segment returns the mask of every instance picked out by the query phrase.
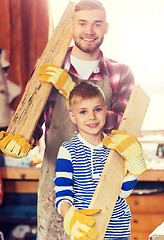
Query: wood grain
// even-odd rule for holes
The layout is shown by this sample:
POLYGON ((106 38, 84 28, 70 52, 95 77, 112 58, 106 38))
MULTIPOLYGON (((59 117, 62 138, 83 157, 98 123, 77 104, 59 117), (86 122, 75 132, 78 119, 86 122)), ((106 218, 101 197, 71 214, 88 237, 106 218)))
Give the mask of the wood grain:
MULTIPOLYGON (((114 208, 116 202, 121 189, 122 184, 124 175, 125 163, 123 158, 113 150, 111 150, 104 168, 98 184, 90 204, 89 208, 98 208, 103 209, 101 213, 96 215, 95 218, 96 222, 95 226, 98 230, 99 233, 97 239, 102 240, 104 236, 114 208)), ((137 138, 139 135, 140 131, 146 112, 149 102, 149 98, 147 95, 139 85, 136 85, 132 92, 120 124, 119 129, 128 133, 132 135, 137 138)))
POLYGON ((70 29, 70 21, 72 17, 74 6, 74 2, 69 2, 69 3, 58 25, 55 29, 52 36, 49 41, 41 57, 32 77, 17 108, 9 126, 7 130, 7 134, 10 133, 15 134, 13 133, 18 133, 24 137, 28 141, 30 140, 34 130, 36 126, 40 116, 45 105, 52 88, 51 84, 40 81, 38 73, 39 67, 45 63, 52 63, 61 66, 62 64, 72 39, 72 35, 70 29))

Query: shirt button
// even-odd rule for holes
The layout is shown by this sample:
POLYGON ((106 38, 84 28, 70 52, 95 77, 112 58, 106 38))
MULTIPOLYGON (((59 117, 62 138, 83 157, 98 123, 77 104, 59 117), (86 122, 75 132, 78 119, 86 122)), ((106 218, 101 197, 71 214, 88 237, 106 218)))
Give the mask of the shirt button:
POLYGON ((95 170, 97 170, 97 167, 95 167, 95 170))
POLYGON ((97 67, 94 71, 94 73, 98 73, 99 72, 99 68, 97 67))
POLYGON ((69 70, 69 66, 70 66, 68 62, 65 66, 65 70, 68 71, 69 70))
POLYGON ((95 156, 97 153, 98 152, 94 152, 95 156))
POLYGON ((97 162, 96 158, 94 161, 95 162, 97 162))

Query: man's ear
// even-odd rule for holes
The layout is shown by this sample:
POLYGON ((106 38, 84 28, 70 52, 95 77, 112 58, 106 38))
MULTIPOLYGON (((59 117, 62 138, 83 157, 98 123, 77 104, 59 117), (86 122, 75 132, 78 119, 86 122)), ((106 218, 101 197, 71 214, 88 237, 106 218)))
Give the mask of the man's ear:
POLYGON ((108 33, 109 25, 110 24, 106 23, 105 32, 106 35, 108 33))
POLYGON ((71 120, 75 125, 76 123, 76 121, 73 113, 70 109, 69 114, 69 116, 71 120))

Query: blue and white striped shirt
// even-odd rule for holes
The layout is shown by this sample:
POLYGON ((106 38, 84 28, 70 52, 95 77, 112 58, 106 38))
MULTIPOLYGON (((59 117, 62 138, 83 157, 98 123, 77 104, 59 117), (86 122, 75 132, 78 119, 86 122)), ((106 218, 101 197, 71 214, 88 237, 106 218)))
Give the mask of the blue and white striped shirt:
MULTIPOLYGON (((56 167, 55 189, 56 195, 56 205, 60 214, 60 209, 61 203, 65 202, 69 202, 76 207, 80 209, 88 208, 92 198, 101 174, 108 156, 110 149, 104 147, 102 143, 97 146, 94 146, 89 143, 78 134, 69 140, 63 143, 59 150, 56 167)), ((113 213, 105 235, 104 239, 117 238, 126 237, 130 235, 130 225, 131 215, 129 207, 125 201, 125 197, 129 196, 137 182, 136 176, 128 175, 124 179, 121 191, 113 211, 113 213)))

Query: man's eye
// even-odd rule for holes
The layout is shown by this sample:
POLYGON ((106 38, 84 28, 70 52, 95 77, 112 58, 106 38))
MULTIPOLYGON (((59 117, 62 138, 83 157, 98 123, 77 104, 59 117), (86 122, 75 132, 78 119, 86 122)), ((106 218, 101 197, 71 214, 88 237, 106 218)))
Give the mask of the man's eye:
POLYGON ((96 23, 95 26, 95 27, 99 28, 97 27, 101 27, 101 24, 100 23, 96 23))
POLYGON ((79 23, 80 26, 85 26, 85 23, 79 23))

